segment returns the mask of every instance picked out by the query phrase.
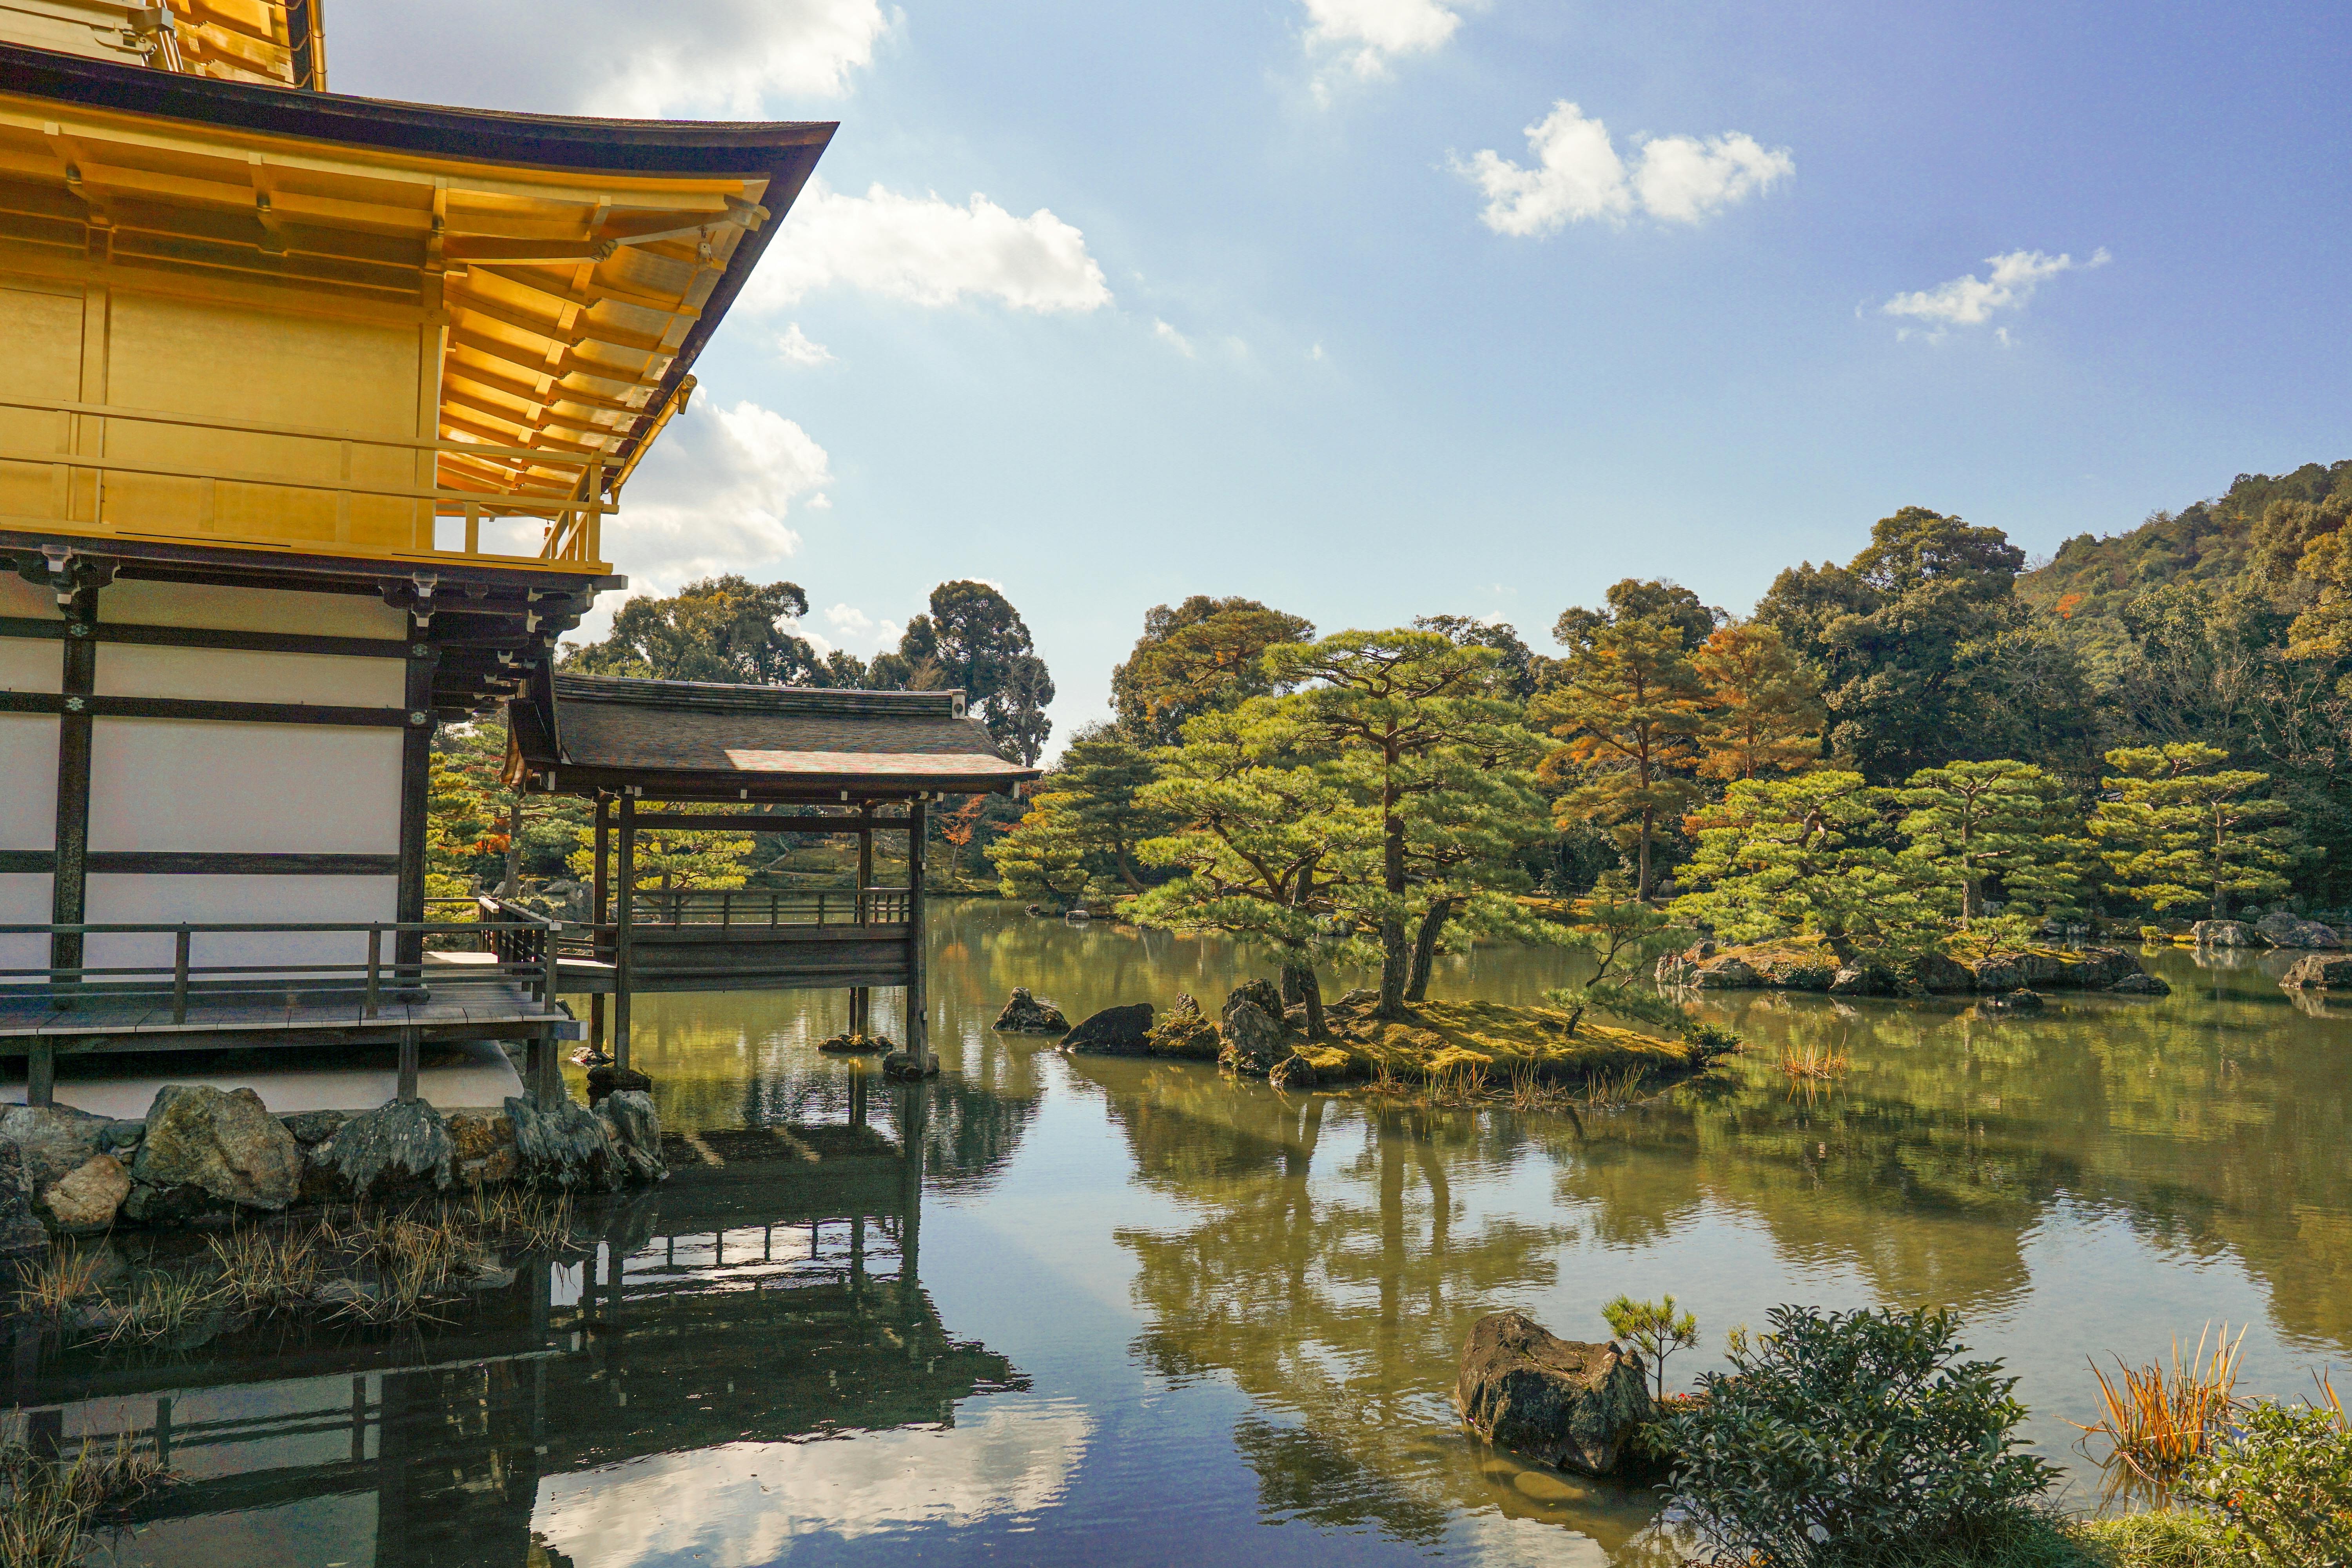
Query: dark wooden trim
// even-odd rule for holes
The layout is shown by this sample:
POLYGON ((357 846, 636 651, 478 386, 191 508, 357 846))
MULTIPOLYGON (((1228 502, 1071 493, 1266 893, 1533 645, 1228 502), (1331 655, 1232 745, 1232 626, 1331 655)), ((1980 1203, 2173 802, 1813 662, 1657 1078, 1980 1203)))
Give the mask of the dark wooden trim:
MULTIPOLYGON (((412 727, 407 709, 241 702, 208 700, 111 697, 68 690, 58 694, 0 691, 0 712, 58 713, 68 719, 126 718, 379 728, 412 727)), ((94 668, 95 648, 89 640, 78 639, 67 643, 68 664, 78 649, 94 668)), ((417 710, 430 711, 429 689, 417 710)))
MULTIPOLYGON (((58 715, 57 797, 53 844, 51 922, 61 926, 86 922, 89 822, 91 763, 92 714, 68 707, 69 700, 86 709, 96 677, 96 647, 88 632, 97 623, 97 589, 85 587, 66 608, 70 628, 63 639, 60 693, 51 700, 58 715)), ((83 963, 83 936, 59 933, 51 936, 51 963, 58 968, 77 968, 83 963)))
POLYGON ((908 806, 908 894, 906 1016, 907 1049, 919 1069, 929 1066, 924 904, 926 864, 926 804, 919 798, 908 806))
MULTIPOLYGON (((84 851, 85 874, 214 875, 302 875, 396 876, 400 864, 398 856, 347 853, 262 852, 84 851)), ((54 874, 57 857, 52 850, 0 850, 0 873, 54 874)))
MULTIPOLYGON (((864 834, 870 823, 856 816, 781 816, 667 813, 646 813, 635 816, 636 826, 642 832, 656 829, 767 833, 864 834)), ((906 823, 902 820, 873 824, 903 829, 906 823)))
MULTIPOLYGON (((395 918, 405 923, 424 920, 425 891, 425 845, 428 830, 431 742, 436 724, 429 717, 425 722, 404 725, 400 778, 400 811, 395 918)), ((412 656, 406 664, 404 689, 407 712, 397 715, 404 721, 418 713, 431 714, 433 687, 439 652, 411 617, 412 656)), ((395 966, 421 965, 424 942, 420 932, 405 931, 396 937, 395 966)))
POLYGON ((824 805, 853 805, 866 802, 904 804, 924 795, 1013 793, 1018 785, 1041 776, 1036 770, 972 776, 940 774, 764 774, 730 772, 675 773, 656 769, 624 769, 525 759, 530 773, 541 774, 552 765, 561 787, 550 790, 533 784, 532 792, 588 796, 600 790, 620 795, 641 791, 637 798, 667 803, 824 805))
MULTIPOLYGON (((410 644, 395 640, 161 626, 102 625, 92 629, 96 640, 131 645, 399 659, 408 658, 410 644)), ((61 639, 66 634, 62 624, 30 618, 0 616, 0 638, 61 639)))
POLYGON ((625 1070, 630 1066, 631 994, 634 984, 634 910, 635 869, 635 822, 634 799, 624 795, 619 801, 614 928, 614 988, 613 1054, 616 1067, 625 1070))
MULTIPOLYGON (((593 865, 592 876, 592 923, 601 924, 613 918, 609 905, 610 885, 608 872, 608 858, 611 838, 611 796, 599 795, 594 802, 593 865)), ((601 1031, 597 1039, 601 1049, 601 1031)))

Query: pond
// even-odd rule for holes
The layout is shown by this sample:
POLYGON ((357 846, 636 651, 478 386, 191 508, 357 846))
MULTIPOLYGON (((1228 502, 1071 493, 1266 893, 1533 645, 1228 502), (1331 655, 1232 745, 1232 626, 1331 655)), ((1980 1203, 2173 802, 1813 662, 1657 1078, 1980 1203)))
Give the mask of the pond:
MULTIPOLYGON (((859 1080, 855 1095, 878 1131, 916 1142, 921 1159, 830 1158, 817 1129, 849 1119, 857 1068, 813 1049, 847 1022, 845 997, 735 994, 640 1001, 635 1062, 652 1075, 680 1173, 613 1217, 594 1257, 540 1269, 419 1333, 368 1340, 325 1335, 148 1363, 43 1362, 19 1342, 17 1402, 61 1405, 65 1433, 164 1426, 185 1484, 112 1550, 121 1563, 637 1567, 777 1563, 1593 1563, 1667 1561, 1654 1496, 1517 1465, 1462 1436, 1448 1403, 1458 1345, 1477 1315, 1516 1307, 1570 1338, 1604 1338, 1603 1300, 1673 1292, 1701 1319, 1705 1342, 1669 1363, 1672 1384, 1719 1364, 1725 1331, 1782 1303, 1958 1307, 1973 1346, 2019 1373, 2037 1449, 2069 1468, 2072 1502, 2095 1506, 2099 1484, 2069 1421, 2092 1419, 2091 1356, 2150 1360, 2211 1324, 2248 1325, 2242 1392, 2293 1396, 2352 1353, 2352 1022, 2300 1011, 2274 984, 2284 960, 2151 953, 2169 998, 2058 997, 2043 1016, 1979 1019, 1963 1004, 1717 994, 1706 1007, 1749 1045, 1716 1079, 1637 1108, 1570 1118, 1272 1091, 1197 1064, 1079 1058, 989 1027, 1011 986, 1026 984, 1069 1013, 1191 992, 1210 1006, 1262 965, 1223 942, 1041 920, 984 900, 941 909, 932 957, 941 1079, 916 1094, 859 1080), (1843 1077, 1806 1086, 1779 1070, 1783 1049, 1846 1057, 1843 1077)), ((1489 948, 1442 962, 1433 994, 1529 1001, 1567 977, 1559 955, 1489 948)))

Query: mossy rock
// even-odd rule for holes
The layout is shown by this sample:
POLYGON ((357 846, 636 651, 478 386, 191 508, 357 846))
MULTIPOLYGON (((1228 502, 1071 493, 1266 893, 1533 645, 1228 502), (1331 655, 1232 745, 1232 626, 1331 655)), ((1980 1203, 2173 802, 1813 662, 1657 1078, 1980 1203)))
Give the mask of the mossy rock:
POLYGON ((1484 1002, 1430 1002, 1409 1005, 1403 1020, 1382 1020, 1368 1016, 1335 1019, 1332 1045, 1349 1056, 1351 1077, 1369 1079, 1381 1075, 1422 1080, 1483 1066, 1492 1088, 1526 1075, 1544 1084, 1574 1084, 1637 1068, 1663 1079, 1685 1076, 1705 1065, 1707 1056, 1685 1042, 1665 1039, 1586 1019, 1572 1037, 1567 1033, 1570 1016, 1564 1010, 1484 1002))

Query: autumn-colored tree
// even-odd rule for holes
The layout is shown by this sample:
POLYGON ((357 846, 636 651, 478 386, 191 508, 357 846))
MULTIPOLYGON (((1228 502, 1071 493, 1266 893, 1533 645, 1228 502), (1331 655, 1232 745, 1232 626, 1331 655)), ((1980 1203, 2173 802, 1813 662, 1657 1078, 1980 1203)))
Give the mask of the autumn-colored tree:
POLYGON ((2102 801, 2091 816, 2089 828, 2110 874, 2109 890, 2137 898, 2158 910, 2203 902, 2215 921, 2226 918, 2231 896, 2272 897, 2286 889, 2285 870, 2314 853, 2287 822, 2289 807, 2267 795, 2268 773, 2222 769, 2227 752, 2196 742, 2152 747, 2117 749, 2105 755, 2116 774, 2102 782, 2120 798, 2102 801))
POLYGON ((1548 726, 1567 746, 1545 760, 1544 778, 1570 786, 1558 805, 1560 827, 1582 820, 1611 827, 1636 860, 1635 897, 1645 901, 1651 897, 1653 847, 1660 829, 1680 818, 1700 792, 1692 775, 1702 758, 1699 741, 1706 723, 1706 690, 1685 648, 1682 629, 1667 622, 1631 617, 1595 626, 1563 666, 1556 684, 1529 703, 1529 720, 1548 726))
POLYGON ((1701 775, 1726 780, 1753 778, 1771 773, 1800 771, 1819 763, 1825 715, 1820 676, 1794 654, 1775 627, 1752 621, 1717 628, 1693 654, 1693 665, 1706 691, 1706 725, 1699 739, 1704 754, 1696 769, 1701 775))

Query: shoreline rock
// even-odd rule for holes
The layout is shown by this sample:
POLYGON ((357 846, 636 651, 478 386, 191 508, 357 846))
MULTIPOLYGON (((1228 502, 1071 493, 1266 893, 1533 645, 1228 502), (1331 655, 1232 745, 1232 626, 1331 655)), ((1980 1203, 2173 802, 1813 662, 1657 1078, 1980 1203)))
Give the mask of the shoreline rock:
POLYGON ((1062 1011, 1051 1002, 1038 1000, 1027 987, 1015 987, 992 1027, 1003 1033, 1048 1035, 1066 1033, 1071 1026, 1062 1011))
POLYGON ((1699 989, 1760 989, 1820 992, 1841 995, 1898 995, 1916 988, 1932 994, 2001 994, 2018 990, 2114 991, 2123 994, 2162 994, 2136 983, 2146 974, 2138 960, 2119 947, 2090 946, 2075 949, 2039 946, 1958 953, 1927 952, 1906 964, 1883 965, 1868 959, 1843 958, 1819 938, 1800 938, 1727 949, 1708 941, 1657 960, 1653 975, 1659 985, 1699 989))
POLYGON ((1564 1341, 1519 1312, 1489 1313, 1474 1325, 1462 1352, 1454 1394, 1455 1405, 1465 1424, 1486 1441, 1556 1467, 1593 1475, 1610 1475, 1635 1450, 1641 1428, 1655 1416, 1641 1356, 1612 1342, 1591 1343, 1564 1341))
POLYGON ((1059 1048, 1077 1053, 1118 1056, 1139 1056, 1148 1054, 1150 1035, 1153 1026, 1154 1008, 1149 1002, 1104 1008, 1083 1020, 1065 1036, 1059 1048))

